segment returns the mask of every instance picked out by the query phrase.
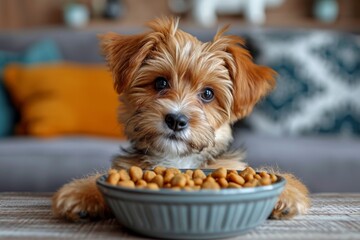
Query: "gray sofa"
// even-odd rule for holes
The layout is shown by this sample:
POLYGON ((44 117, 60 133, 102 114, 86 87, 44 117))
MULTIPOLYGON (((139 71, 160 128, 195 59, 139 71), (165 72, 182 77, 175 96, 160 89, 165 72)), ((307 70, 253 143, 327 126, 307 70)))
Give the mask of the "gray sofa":
MULTIPOLYGON (((309 128, 301 128, 301 132, 287 127, 295 124, 277 122, 269 123, 264 122, 269 113, 261 110, 264 105, 260 105, 252 117, 234 126, 235 147, 241 147, 247 150, 247 162, 253 166, 274 166, 284 171, 292 172, 301 179, 309 187, 312 192, 360 192, 360 139, 358 135, 344 136, 338 133, 332 134, 325 134, 309 133, 309 128), (271 132, 275 128, 278 132, 271 132)), ((127 142, 106 138, 83 136, 64 136, 47 139, 40 139, 29 136, 11 136, 4 138, 0 138, 0 191, 54 191, 66 182, 93 172, 107 169, 110 165, 110 159, 120 151, 120 146, 128 144, 127 142)), ((58 44, 64 60, 87 63, 92 62, 102 62, 103 58, 99 55, 98 41, 95 34, 106 32, 110 30, 130 34, 140 31, 142 29, 98 29, 83 31, 76 31, 64 29, 0 33, 0 50, 15 51, 21 51, 34 42, 45 38, 52 39, 58 44)), ((234 29, 232 33, 246 36, 255 45, 253 52, 258 62, 266 64, 267 59, 261 51, 262 42, 265 34, 271 33, 268 37, 275 41, 280 30, 266 30, 234 29)), ((209 30, 187 29, 201 40, 210 40, 216 30, 209 30)), ((289 38, 306 35, 314 31, 292 30, 281 30, 289 38)))

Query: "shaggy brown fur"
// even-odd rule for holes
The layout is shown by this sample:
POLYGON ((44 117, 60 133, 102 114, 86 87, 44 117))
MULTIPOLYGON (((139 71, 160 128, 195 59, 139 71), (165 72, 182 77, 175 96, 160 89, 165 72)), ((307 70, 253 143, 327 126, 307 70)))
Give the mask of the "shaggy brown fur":
MULTIPOLYGON (((110 33, 101 37, 103 51, 113 75, 115 88, 120 95, 122 103, 119 118, 125 127, 125 132, 131 143, 131 147, 122 155, 113 160, 113 168, 126 168, 133 164, 147 169, 160 165, 168 167, 189 168, 215 168, 221 166, 233 169, 240 169, 245 166, 242 152, 227 152, 232 139, 231 124, 249 114, 256 103, 275 86, 275 72, 268 67, 256 65, 247 50, 243 48, 244 41, 240 37, 224 35, 226 28, 218 32, 212 41, 204 43, 189 34, 178 29, 178 19, 158 19, 149 23, 150 31, 139 35, 127 36, 110 33), (167 126, 164 119, 168 113, 182 114, 188 118, 188 125, 183 131, 174 131, 167 126), (160 90, 155 88, 155 81, 160 77, 166 80, 167 87, 160 90), (205 91, 210 89, 214 95, 212 99, 204 99, 205 91)), ((108 209, 95 185, 94 177, 73 181, 64 186, 53 197, 53 211, 56 216, 65 217, 71 220, 79 220, 79 215, 98 216, 107 216, 108 209)), ((274 210, 272 217, 281 219, 304 213, 309 207, 308 193, 306 187, 290 174, 282 174, 288 181, 286 188, 274 210)))

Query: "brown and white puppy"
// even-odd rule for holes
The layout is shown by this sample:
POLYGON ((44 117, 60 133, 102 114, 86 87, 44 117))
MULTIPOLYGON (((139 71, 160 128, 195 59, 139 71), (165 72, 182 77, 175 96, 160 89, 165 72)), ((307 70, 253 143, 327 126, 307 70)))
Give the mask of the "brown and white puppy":
MULTIPOLYGON (((236 36, 223 35, 226 29, 219 31, 211 42, 203 43, 193 36, 178 29, 178 20, 164 18, 149 22, 150 31, 144 34, 127 36, 110 33, 101 37, 103 51, 113 75, 115 87, 122 101, 119 119, 124 125, 126 134, 131 144, 130 148, 122 155, 113 160, 113 168, 126 168, 132 165, 148 168, 159 166, 185 168, 214 168, 222 166, 232 169, 242 169, 245 165, 242 161, 243 156, 241 152, 227 152, 232 139, 231 125, 251 112, 255 104, 275 86, 274 71, 267 67, 254 64, 248 51, 243 48, 244 41, 236 36)), ((54 215, 76 221, 83 217, 104 217, 108 215, 109 210, 95 184, 96 175, 84 179, 76 180, 65 185, 53 196, 53 211, 54 215)), ((271 217, 278 219, 289 218, 297 214, 305 213, 309 206, 308 192, 305 186, 290 174, 282 174, 287 180, 287 186, 273 212, 271 217)))

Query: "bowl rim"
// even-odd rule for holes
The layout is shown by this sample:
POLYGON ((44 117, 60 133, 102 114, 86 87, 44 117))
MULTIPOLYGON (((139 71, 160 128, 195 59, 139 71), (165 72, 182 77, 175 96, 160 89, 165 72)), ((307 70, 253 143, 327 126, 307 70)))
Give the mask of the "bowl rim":
MULTIPOLYGON (((279 175, 275 174, 278 179, 276 182, 266 186, 261 186, 248 188, 230 189, 221 189, 217 190, 209 189, 203 189, 195 191, 189 191, 183 190, 175 191, 170 189, 162 188, 158 190, 145 189, 137 188, 131 188, 116 186, 106 182, 106 177, 107 179, 108 174, 104 174, 96 179, 96 184, 99 186, 104 187, 111 190, 136 194, 159 195, 181 195, 185 196, 194 195, 198 196, 207 195, 225 195, 244 194, 264 192, 268 191, 272 191, 283 187, 286 183, 285 178, 279 175)), ((203 171, 207 170, 209 171, 213 171, 213 169, 202 169, 203 171)), ((190 169, 180 169, 178 170, 185 171, 190 169)), ((189 170, 195 170, 194 168, 189 170)))

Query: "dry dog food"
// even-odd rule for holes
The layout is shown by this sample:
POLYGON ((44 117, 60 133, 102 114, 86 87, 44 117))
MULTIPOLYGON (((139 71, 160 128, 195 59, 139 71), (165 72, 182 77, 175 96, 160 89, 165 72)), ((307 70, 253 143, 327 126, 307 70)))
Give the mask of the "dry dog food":
POLYGON ((206 175, 201 169, 181 171, 175 168, 156 167, 152 170, 143 170, 137 166, 133 166, 128 170, 123 169, 119 170, 111 169, 107 178, 107 182, 114 185, 131 188, 143 188, 157 190, 161 188, 166 188, 174 190, 188 190, 213 189, 236 188, 244 188, 269 185, 277 181, 276 175, 263 171, 258 173, 252 168, 250 166, 239 172, 235 170, 228 170, 222 167, 217 169, 206 175))

